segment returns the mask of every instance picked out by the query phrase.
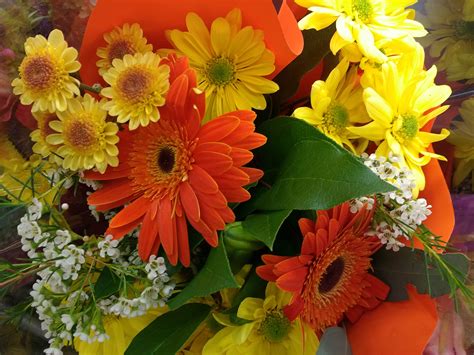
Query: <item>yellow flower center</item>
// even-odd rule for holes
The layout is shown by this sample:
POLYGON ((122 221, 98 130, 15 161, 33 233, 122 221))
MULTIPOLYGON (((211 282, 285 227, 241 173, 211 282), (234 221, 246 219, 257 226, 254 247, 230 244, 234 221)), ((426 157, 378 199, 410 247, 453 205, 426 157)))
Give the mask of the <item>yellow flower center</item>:
POLYGON ((86 119, 79 119, 73 121, 66 125, 64 133, 66 139, 70 146, 81 151, 85 151, 92 148, 99 143, 100 138, 95 127, 94 123, 90 122, 86 119))
POLYGON ((331 291, 339 282, 343 274, 345 266, 345 263, 342 257, 339 257, 333 261, 327 268, 319 283, 318 288, 319 293, 327 293, 331 291))
POLYGON ((411 140, 418 134, 419 126, 417 117, 411 114, 403 114, 395 120, 394 124, 395 130, 395 135, 403 140, 411 140))
POLYGON ((229 59, 224 57, 216 57, 207 62, 205 70, 205 75, 208 81, 213 84, 219 86, 223 86, 228 84, 234 80, 235 76, 235 66, 233 62, 229 59))
POLYGON ((456 33, 456 36, 462 39, 474 40, 474 21, 461 21, 463 20, 459 21, 454 24, 454 28, 456 33))
POLYGON ((111 64, 114 59, 121 59, 127 54, 132 54, 132 55, 136 53, 136 51, 132 42, 128 40, 124 39, 120 39, 110 44, 109 48, 108 59, 111 64))
POLYGON ((117 87, 119 91, 122 98, 132 103, 136 103, 145 100, 151 90, 152 82, 152 76, 150 72, 143 67, 135 66, 136 67, 131 67, 124 71, 118 80, 117 87))
POLYGON ((371 18, 373 14, 373 8, 370 2, 370 0, 354 0, 352 4, 352 9, 356 16, 361 20, 365 22, 371 19, 371 18))
POLYGON ((323 117, 323 128, 330 134, 340 134, 347 126, 349 122, 349 115, 347 109, 343 106, 337 103, 331 103, 323 117))
POLYGON ((34 90, 42 90, 49 89, 55 83, 56 79, 56 71, 55 66, 51 59, 47 56, 36 56, 32 57, 26 57, 24 63, 22 63, 20 70, 22 78, 27 86, 34 90))
POLYGON ((264 336, 267 341, 272 342, 281 342, 287 337, 289 332, 291 328, 291 323, 287 317, 281 312, 277 311, 273 311, 266 314, 266 315, 259 328, 260 333, 264 336))

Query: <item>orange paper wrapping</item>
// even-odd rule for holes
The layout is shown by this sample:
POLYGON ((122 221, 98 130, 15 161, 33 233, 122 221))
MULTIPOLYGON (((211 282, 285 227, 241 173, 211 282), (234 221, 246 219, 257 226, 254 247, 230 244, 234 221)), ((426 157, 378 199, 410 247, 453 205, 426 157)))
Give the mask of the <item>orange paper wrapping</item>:
POLYGON ((145 37, 153 44, 155 50, 161 48, 170 48, 164 32, 169 29, 175 29, 186 30, 185 21, 187 13, 196 12, 209 26, 215 18, 224 16, 234 8, 240 8, 242 12, 242 26, 252 26, 263 31, 266 45, 275 55, 275 61, 276 69, 272 76, 274 76, 293 60, 303 49, 303 38, 293 14, 285 0, 277 13, 271 0, 221 0, 212 2, 200 0, 181 0, 171 2, 167 0, 100 0, 91 15, 85 33, 80 53, 80 60, 82 64, 81 75, 83 82, 90 85, 102 81, 97 71, 96 62, 99 59, 96 54, 97 48, 106 44, 103 38, 104 34, 125 23, 137 23, 143 28, 145 37))

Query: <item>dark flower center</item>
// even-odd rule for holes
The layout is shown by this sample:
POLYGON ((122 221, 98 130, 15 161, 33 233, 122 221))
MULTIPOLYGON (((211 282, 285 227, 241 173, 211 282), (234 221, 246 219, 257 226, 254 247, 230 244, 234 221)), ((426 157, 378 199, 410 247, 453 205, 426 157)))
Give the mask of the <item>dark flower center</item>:
POLYGON ((344 270, 345 264, 344 260, 340 257, 336 258, 327 268, 325 273, 322 277, 319 283, 318 289, 320 293, 326 293, 330 291, 337 285, 343 274, 344 270))
POLYGON ((175 151, 172 147, 166 146, 160 149, 158 153, 157 162, 158 166, 162 172, 168 174, 172 172, 174 168, 176 160, 176 155, 175 151))

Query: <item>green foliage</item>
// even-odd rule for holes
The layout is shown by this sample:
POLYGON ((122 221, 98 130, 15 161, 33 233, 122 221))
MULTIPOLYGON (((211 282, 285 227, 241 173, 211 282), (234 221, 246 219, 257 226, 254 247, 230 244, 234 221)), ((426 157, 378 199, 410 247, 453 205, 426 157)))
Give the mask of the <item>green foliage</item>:
POLYGON ((391 191, 396 188, 382 180, 372 172, 352 154, 334 142, 316 129, 302 121, 289 117, 280 117, 264 122, 260 127, 260 132, 267 136, 268 140, 267 144, 257 151, 256 155, 261 167, 265 170, 264 183, 272 186, 258 196, 254 206, 261 210, 286 210, 290 209, 303 210, 312 209, 317 210, 330 208, 352 198, 383 192, 391 191))
POLYGON ((102 271, 94 286, 94 294, 96 299, 100 299, 108 297, 120 290, 121 282, 120 278, 111 271, 109 267, 105 266, 102 271))
POLYGON ((191 299, 195 297, 204 297, 225 288, 234 288, 239 286, 234 277, 228 259, 224 241, 221 237, 219 241, 219 245, 210 252, 206 262, 201 270, 179 294, 168 302, 169 309, 177 309, 191 299))
MULTIPOLYGON (((376 276, 391 287, 387 300, 392 301, 398 301, 408 299, 406 288, 407 283, 415 285, 419 293, 430 294, 433 298, 450 293, 451 289, 449 281, 440 271, 438 264, 432 262, 428 262, 427 257, 422 250, 414 249, 405 247, 396 252, 388 250, 382 249, 374 255, 372 265, 376 276)), ((456 270, 462 282, 466 279, 469 267, 469 260, 465 255, 457 253, 441 254, 440 257, 449 266, 451 270, 456 270)))
POLYGON ((168 312, 156 319, 140 332, 133 340, 126 351, 124 355, 141 355, 145 354, 154 355, 173 355, 177 353, 187 340, 197 328, 209 315, 211 308, 206 304, 189 303, 173 311, 168 312))
POLYGON ((279 210, 275 211, 266 211, 249 215, 242 224, 242 227, 256 239, 263 243, 272 250, 276 236, 282 224, 292 211, 290 210, 279 210))

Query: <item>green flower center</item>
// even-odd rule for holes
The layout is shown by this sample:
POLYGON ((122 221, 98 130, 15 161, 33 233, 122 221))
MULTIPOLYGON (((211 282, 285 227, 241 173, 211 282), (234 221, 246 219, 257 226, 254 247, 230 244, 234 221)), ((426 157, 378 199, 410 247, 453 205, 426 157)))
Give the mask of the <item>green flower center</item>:
POLYGON ((456 36, 462 39, 465 39, 474 40, 474 21, 461 21, 463 20, 456 22, 454 25, 455 33, 456 31, 456 36))
POLYGON ((352 4, 352 8, 353 10, 356 14, 359 19, 365 22, 369 20, 372 16, 373 12, 373 8, 370 2, 370 0, 354 0, 352 4))
POLYGON ((259 329, 267 341, 272 342, 280 342, 286 338, 291 328, 291 323, 288 318, 278 311, 275 311, 267 314, 261 324, 259 329))
POLYGON ((222 86, 226 85, 234 80, 235 76, 235 67, 232 61, 227 58, 223 57, 217 57, 211 59, 206 65, 205 71, 205 75, 208 81, 213 84, 218 86, 222 86))
POLYGON ((323 124, 328 132, 337 133, 346 128, 349 122, 349 115, 347 109, 343 106, 336 103, 331 103, 327 111, 324 115, 323 120, 323 124))
POLYGON ((419 129, 419 126, 417 117, 411 114, 405 114, 398 118, 398 120, 401 120, 401 124, 400 128, 396 132, 401 138, 410 140, 414 138, 417 134, 419 129))

